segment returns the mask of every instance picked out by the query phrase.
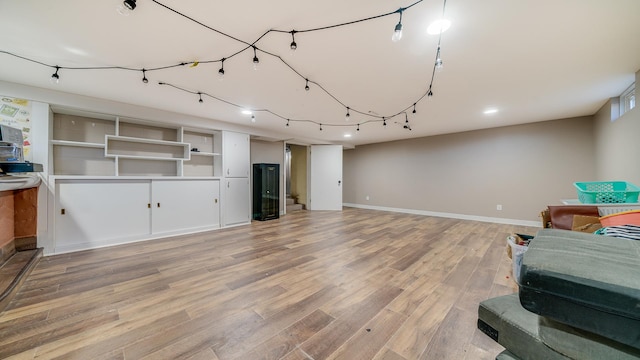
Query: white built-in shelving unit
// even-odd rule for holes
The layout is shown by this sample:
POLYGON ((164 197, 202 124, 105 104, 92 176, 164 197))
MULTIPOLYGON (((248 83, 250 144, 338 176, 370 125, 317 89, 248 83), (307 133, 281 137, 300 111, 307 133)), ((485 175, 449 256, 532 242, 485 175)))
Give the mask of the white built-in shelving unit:
POLYGON ((250 223, 249 150, 249 135, 212 129, 190 128, 116 116, 63 109, 57 109, 50 122, 50 151, 49 182, 53 187, 54 206, 50 208, 51 231, 55 236, 53 254, 143 240, 164 236, 216 229, 222 227, 250 223))

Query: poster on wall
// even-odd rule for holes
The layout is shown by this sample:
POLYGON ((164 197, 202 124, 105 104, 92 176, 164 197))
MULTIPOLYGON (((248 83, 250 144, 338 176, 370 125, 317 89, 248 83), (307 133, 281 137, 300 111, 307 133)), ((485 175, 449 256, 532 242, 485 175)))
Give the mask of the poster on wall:
POLYGON ((31 104, 28 100, 2 96, 0 102, 0 124, 7 125, 22 130, 24 140, 23 147, 23 152, 25 160, 32 161, 31 146, 31 112, 32 114, 31 104))

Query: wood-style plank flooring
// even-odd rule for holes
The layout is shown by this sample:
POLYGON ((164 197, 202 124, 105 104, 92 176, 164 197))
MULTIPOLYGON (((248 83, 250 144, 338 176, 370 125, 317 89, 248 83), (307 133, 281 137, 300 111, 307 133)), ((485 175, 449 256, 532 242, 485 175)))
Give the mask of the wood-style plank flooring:
POLYGON ((34 359, 373 359, 381 360, 424 359, 493 359, 503 348, 476 329, 477 307, 481 300, 516 291, 516 285, 510 277, 511 263, 505 252, 506 237, 512 232, 535 234, 538 229, 506 225, 346 208, 341 212, 294 212, 279 219, 228 229, 43 258, 0 318, 0 358, 34 359))

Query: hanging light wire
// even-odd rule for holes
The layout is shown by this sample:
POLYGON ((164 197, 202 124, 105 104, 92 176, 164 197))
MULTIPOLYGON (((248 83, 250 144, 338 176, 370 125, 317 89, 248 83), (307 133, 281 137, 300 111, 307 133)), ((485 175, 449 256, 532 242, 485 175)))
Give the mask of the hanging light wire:
MULTIPOLYGON (((169 69, 181 66, 190 65, 194 65, 198 63, 212 63, 219 62, 223 64, 224 60, 234 57, 250 48, 253 48, 254 54, 254 65, 260 62, 257 56, 257 49, 266 54, 278 58, 282 63, 299 76, 306 80, 304 76, 289 64, 279 55, 258 48, 254 45, 260 41, 263 37, 272 32, 281 33, 288 33, 292 35, 292 41, 295 33, 313 32, 345 26, 376 19, 399 13, 401 17, 403 12, 420 3, 425 0, 419 0, 407 6, 391 12, 347 22, 320 27, 301 30, 294 30, 288 31, 273 29, 267 31, 251 43, 247 42, 209 26, 166 5, 156 0, 152 0, 152 2, 170 11, 221 35, 232 39, 247 46, 226 57, 219 60, 209 60, 197 62, 183 62, 176 64, 145 69, 134 68, 119 66, 106 66, 72 67, 55 66, 6 51, 0 50, 0 53, 5 54, 45 66, 56 69, 55 76, 60 69, 79 70, 104 70, 111 69, 135 71, 144 71, 143 76, 148 71, 155 71, 169 69)), ((348 108, 349 111, 372 117, 379 120, 371 120, 363 122, 362 124, 379 121, 384 123, 386 118, 392 118, 406 111, 427 96, 432 97, 433 95, 432 89, 435 77, 436 68, 435 61, 428 89, 414 104, 393 115, 383 117, 370 114, 371 113, 348 108)), ((347 106, 319 83, 312 81, 308 81, 316 86, 341 105, 347 108, 347 106)), ((440 32, 438 40, 438 50, 440 49, 442 34, 440 32)), ((325 123, 325 126, 351 126, 353 125, 338 124, 330 125, 325 123)), ((232 103, 212 96, 207 94, 209 96, 229 104, 236 105, 232 103)), ((443 19, 446 7, 446 0, 443 0, 443 19)), ((174 88, 189 92, 191 91, 172 86, 174 88)), ((265 111, 273 114, 270 110, 266 109, 256 111, 265 111)), ((291 120, 294 121, 300 121, 315 122, 310 120, 291 120)), ((166 83, 160 82, 159 85, 171 85, 166 83)), ((439 58, 440 52, 438 51, 435 59, 439 58)), ((359 131, 360 122, 357 126, 359 131)))

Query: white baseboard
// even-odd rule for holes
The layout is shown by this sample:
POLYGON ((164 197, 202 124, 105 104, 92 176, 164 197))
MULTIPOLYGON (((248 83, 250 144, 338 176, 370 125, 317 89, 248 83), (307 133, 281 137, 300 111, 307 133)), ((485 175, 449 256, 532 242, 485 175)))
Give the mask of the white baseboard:
POLYGON ((458 219, 503 224, 524 226, 537 227, 541 227, 541 221, 532 221, 522 220, 503 218, 499 218, 479 216, 469 215, 450 213, 436 212, 421 210, 396 208, 347 203, 343 203, 343 206, 347 207, 360 208, 364 209, 384 211, 410 214, 458 219))

